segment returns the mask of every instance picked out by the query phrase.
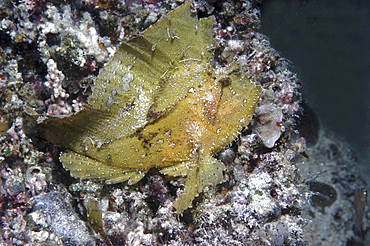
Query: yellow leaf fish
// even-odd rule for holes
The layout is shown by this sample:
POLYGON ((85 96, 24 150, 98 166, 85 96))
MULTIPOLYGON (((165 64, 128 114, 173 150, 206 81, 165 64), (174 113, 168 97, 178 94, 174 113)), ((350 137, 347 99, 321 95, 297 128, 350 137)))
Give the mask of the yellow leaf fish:
POLYGON ((191 206, 194 198, 208 185, 221 183, 223 176, 224 164, 212 156, 236 138, 242 127, 246 126, 250 121, 260 94, 260 87, 253 84, 242 74, 235 72, 216 74, 212 66, 213 26, 215 21, 213 17, 198 19, 188 1, 150 27, 140 35, 121 45, 112 59, 102 70, 96 80, 94 89, 87 106, 77 114, 63 118, 50 118, 43 122, 47 139, 68 149, 60 155, 61 162, 74 178, 103 180, 109 183, 127 182, 133 184, 141 180, 150 168, 157 168, 165 175, 185 177, 185 188, 173 205, 179 214, 191 206))

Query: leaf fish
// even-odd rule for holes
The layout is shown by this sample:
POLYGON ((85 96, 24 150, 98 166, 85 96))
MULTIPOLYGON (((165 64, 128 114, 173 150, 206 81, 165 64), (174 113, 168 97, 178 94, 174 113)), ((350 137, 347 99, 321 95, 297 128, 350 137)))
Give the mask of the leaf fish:
POLYGON ((121 45, 110 62, 105 66, 97 77, 92 95, 84 109, 76 114, 64 118, 52 117, 42 122, 47 139, 68 149, 60 154, 60 162, 75 178, 101 180, 111 184, 126 181, 131 185, 141 180, 150 168, 156 168, 165 175, 186 177, 184 189, 173 205, 179 215, 186 209, 192 206, 192 201, 208 185, 222 183, 224 164, 212 156, 236 138, 242 128, 248 125, 255 111, 255 106, 259 99, 261 88, 248 80, 246 76, 236 71, 221 74, 214 71, 212 64, 214 39, 213 28, 215 21, 214 17, 198 19, 189 2, 186 2, 159 20, 140 35, 121 45))

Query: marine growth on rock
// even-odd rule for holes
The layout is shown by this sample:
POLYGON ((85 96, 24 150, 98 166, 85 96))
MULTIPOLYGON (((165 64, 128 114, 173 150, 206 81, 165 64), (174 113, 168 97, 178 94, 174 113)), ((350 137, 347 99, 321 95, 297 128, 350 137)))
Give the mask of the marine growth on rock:
POLYGON ((102 180, 108 183, 115 183, 127 181, 132 185, 142 179, 149 169, 158 168, 164 175, 185 177, 185 187, 174 205, 178 214, 192 206, 192 201, 208 185, 221 183, 223 176, 224 164, 212 156, 218 152, 237 137, 241 129, 249 124, 259 98, 261 88, 250 81, 245 75, 235 70, 222 73, 213 68, 213 26, 215 22, 213 17, 199 19, 188 1, 150 27, 140 35, 121 45, 112 59, 99 74, 91 97, 86 107, 77 114, 63 118, 51 117, 42 123, 48 139, 68 149, 59 156, 64 167, 76 178, 102 180))

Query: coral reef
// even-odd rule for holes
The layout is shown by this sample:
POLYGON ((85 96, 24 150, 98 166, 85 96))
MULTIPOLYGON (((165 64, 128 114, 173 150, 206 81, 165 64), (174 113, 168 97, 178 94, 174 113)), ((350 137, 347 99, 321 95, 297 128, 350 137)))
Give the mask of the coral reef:
POLYGON ((366 184, 357 172, 356 159, 346 145, 321 127, 314 113, 302 99, 298 78, 290 69, 288 64, 270 45, 265 36, 258 32, 260 13, 255 0, 192 1, 199 17, 215 16, 217 24, 213 27, 216 37, 214 67, 220 73, 233 69, 238 70, 263 87, 261 100, 254 118, 235 140, 214 156, 225 163, 226 168, 221 184, 209 187, 193 201, 193 207, 184 211, 183 216, 178 216, 173 207, 178 192, 183 186, 183 179, 166 177, 153 167, 141 181, 133 185, 122 183, 111 185, 99 182, 74 179, 63 168, 58 158, 61 148, 47 141, 33 119, 33 115, 69 115, 80 111, 89 100, 97 74, 113 56, 119 44, 133 37, 184 2, 171 0, 155 1, 16 1, 6 0, 0 2, 0 158, 0 189, 1 245, 183 245, 360 245, 369 227, 365 188, 366 184))

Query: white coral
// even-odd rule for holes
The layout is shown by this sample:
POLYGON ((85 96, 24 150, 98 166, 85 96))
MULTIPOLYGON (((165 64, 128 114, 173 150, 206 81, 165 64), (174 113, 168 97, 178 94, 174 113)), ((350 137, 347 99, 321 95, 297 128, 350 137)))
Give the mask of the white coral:
POLYGON ((47 15, 50 20, 44 20, 44 23, 39 25, 40 36, 39 40, 41 52, 45 60, 50 58, 50 51, 48 50, 46 34, 51 33, 56 34, 60 32, 62 36, 69 37, 74 37, 78 44, 78 57, 74 58, 80 63, 78 65, 82 67, 86 65, 86 56, 91 55, 95 57, 97 62, 103 62, 109 60, 114 54, 115 50, 110 47, 111 45, 109 38, 105 37, 100 37, 90 14, 85 12, 80 20, 76 21, 73 16, 72 9, 68 6, 63 7, 60 14, 59 9, 52 5, 48 5, 47 15), (101 48, 101 44, 108 48, 105 50, 101 48))
POLYGON ((57 65, 53 59, 49 59, 47 63, 48 70, 48 74, 46 76, 47 81, 43 84, 48 88, 52 90, 52 94, 50 99, 46 100, 46 105, 48 106, 47 115, 66 115, 72 113, 72 107, 65 101, 69 98, 69 94, 62 88, 62 83, 65 78, 64 74, 59 70, 58 71, 57 65))

